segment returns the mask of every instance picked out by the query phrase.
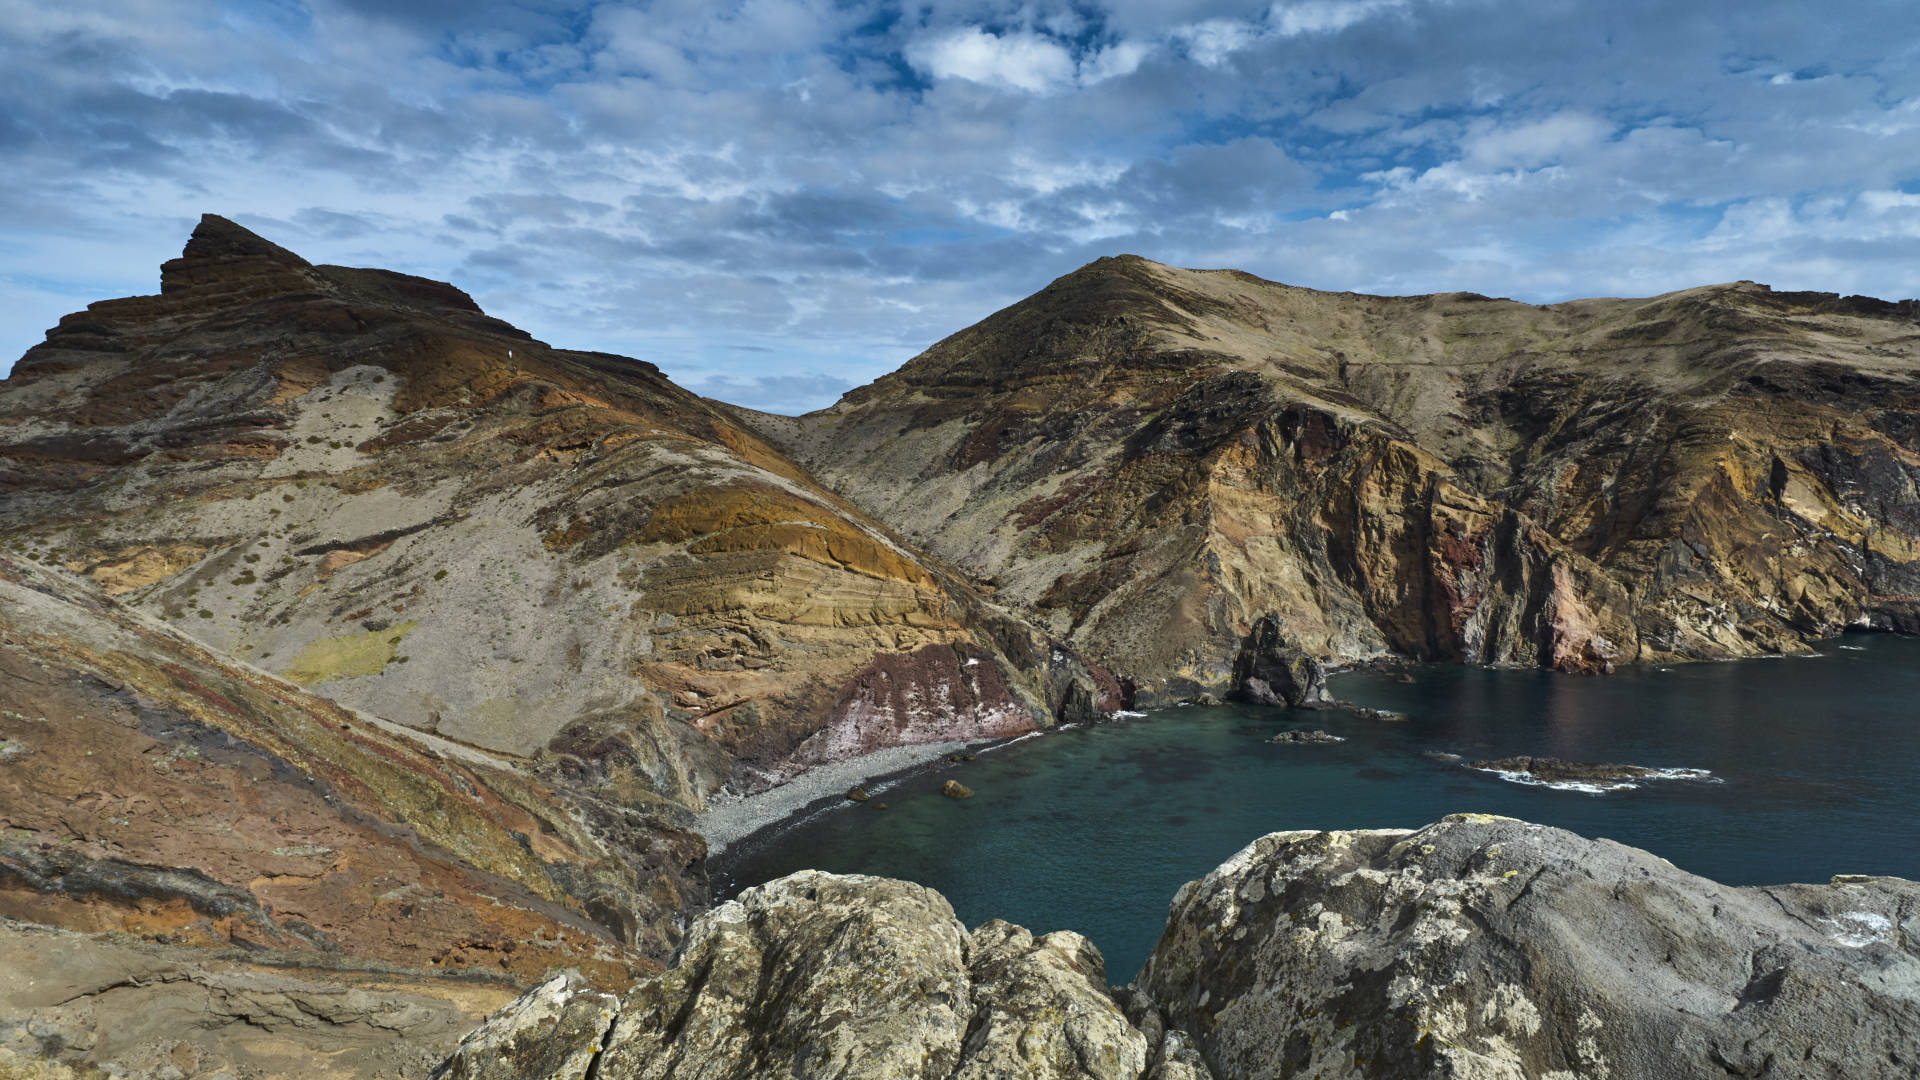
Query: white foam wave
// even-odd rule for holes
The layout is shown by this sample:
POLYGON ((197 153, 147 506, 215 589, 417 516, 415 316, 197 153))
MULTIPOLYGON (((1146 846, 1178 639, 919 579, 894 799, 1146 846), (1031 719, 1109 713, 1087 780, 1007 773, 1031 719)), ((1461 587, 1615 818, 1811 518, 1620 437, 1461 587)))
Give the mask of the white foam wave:
MULTIPOLYGON (((1037 730, 1008 739, 1007 741, 980 748, 974 753, 985 753, 1001 749, 1026 740, 1040 737, 1046 732, 1037 730)), ((1071 725, 1062 725, 1061 730, 1065 729, 1071 725)))
POLYGON ((1865 646, 1847 645, 1838 645, 1837 648, 1850 651, 1867 651, 1865 646))
POLYGON ((1581 781, 1545 781, 1530 773, 1499 770, 1484 769, 1476 771, 1488 772, 1510 782, 1527 786, 1534 786, 1599 795, 1613 791, 1633 789, 1639 787, 1637 783, 1625 781, 1591 782, 1581 781))
MULTIPOLYGON (((1643 785, 1639 781, 1619 780, 1574 780, 1548 781, 1527 772, 1490 769, 1475 769, 1517 784, 1598 795, 1639 788, 1643 785)), ((1640 779, 1683 780, 1717 783, 1725 782, 1707 770, 1692 768, 1662 768, 1652 770, 1640 779)))
POLYGON ((1143 718, 1149 715, 1145 712, 1129 710, 1117 710, 1109 714, 1109 718, 1143 718))

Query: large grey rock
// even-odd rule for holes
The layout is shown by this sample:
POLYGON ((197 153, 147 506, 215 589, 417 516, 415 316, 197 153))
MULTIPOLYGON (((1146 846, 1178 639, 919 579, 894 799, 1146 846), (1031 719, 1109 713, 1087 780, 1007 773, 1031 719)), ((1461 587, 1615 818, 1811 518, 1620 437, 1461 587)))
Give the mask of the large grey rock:
POLYGON ((1159 1004, 1165 1025, 1191 1034, 1216 1077, 1250 1080, 1297 1076, 1573 1079, 1577 1078, 1890 1077, 1920 1075, 1920 884, 1896 879, 1845 879, 1832 885, 1732 888, 1695 876, 1637 849, 1509 819, 1459 814, 1417 831, 1287 832, 1264 837, 1176 896, 1168 927, 1142 972, 1141 988, 1159 1004))
POLYGON ((805 871, 749 891, 698 919, 672 969, 631 992, 601 1061, 602 1080, 719 1080, 789 1077, 945 1078, 957 1065, 972 1009, 965 957, 967 934, 943 896, 906 882, 805 871))
POLYGON ((1148 1068, 1152 1046, 1127 1020, 1107 990, 1103 958, 1085 938, 1067 931, 1039 936, 996 919, 969 935, 940 894, 902 881, 804 871, 745 893, 698 919, 672 969, 632 991, 601 1056, 596 1075, 609 1080, 724 1080, 779 1077, 970 1080, 1017 1076, 1048 1080, 1135 1080, 1148 1068))
POLYGON ((1136 1080, 1263 1080, 1269 1078, 1508 1080, 1724 1080, 1728 1077, 1883 1078, 1920 1076, 1920 884, 1891 878, 1841 878, 1830 884, 1733 889, 1686 873, 1646 852, 1510 819, 1458 814, 1421 830, 1272 833, 1177 894, 1166 931, 1135 984, 1110 994, 1099 952, 1071 931, 1039 936, 996 919, 968 935, 939 894, 911 883, 806 871, 755 889, 699 918, 670 970, 633 990, 595 1063, 594 1026, 552 1038, 552 1071, 500 1071, 462 1075, 575 1080, 584 1061, 604 1080, 744 1080, 752 1078, 1136 1080))
POLYGON ((1087 938, 1065 930, 1036 938, 1029 930, 995 919, 973 932, 969 945, 975 1012, 961 1067, 954 1074, 954 1080, 988 1080, 1011 1075, 1043 1080, 1086 1077, 1104 1080, 1136 1080, 1146 1067, 1150 1047, 1147 1039, 1129 1023, 1108 992, 1102 956, 1087 938))
POLYGON ((549 1077, 585 1077, 602 1049, 603 1040, 618 1012, 618 998, 593 990, 577 972, 567 971, 551 977, 506 1006, 465 1037, 454 1054, 433 1073, 433 1080, 544 1080, 549 1077))

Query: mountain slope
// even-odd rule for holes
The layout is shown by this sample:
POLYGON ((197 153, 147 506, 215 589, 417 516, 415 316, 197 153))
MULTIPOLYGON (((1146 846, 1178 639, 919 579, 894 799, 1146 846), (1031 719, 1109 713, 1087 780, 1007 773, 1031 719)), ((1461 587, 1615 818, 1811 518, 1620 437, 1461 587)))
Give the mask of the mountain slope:
POLYGON ((1087 712, 1102 692, 1095 674, 830 492, 737 423, 638 360, 554 349, 487 315, 453 286, 382 271, 316 265, 211 214, 163 271, 160 295, 99 302, 67 318, 0 383, 0 548, 70 569, 213 646, 358 709, 491 751, 576 771, 601 772, 623 802, 697 806, 723 785, 752 788, 812 762, 886 744, 1029 731, 1063 710, 1087 712))
POLYGON ((997 596, 1138 682, 1145 702, 1238 692, 1297 700, 1309 691, 1299 662, 1384 654, 1600 671, 1620 662, 1787 652, 1850 624, 1912 628, 1920 579, 1918 304, 1776 292, 1748 283, 1695 289, 1646 300, 1593 300, 1538 307, 1466 294, 1395 298, 1312 292, 1229 271, 1189 271, 1123 256, 1100 260, 948 339, 831 408, 795 420, 734 412, 876 518, 997 589, 997 596))
POLYGON ((180 945, 271 951, 301 963, 348 957, 414 969, 479 970, 526 980, 557 964, 583 966, 599 984, 620 985, 671 951, 675 918, 706 903, 701 841, 663 815, 612 812, 583 792, 541 782, 485 754, 429 737, 429 743, 212 653, 191 639, 110 600, 63 573, 0 557, 0 897, 0 916, 90 932, 114 931, 180 945))

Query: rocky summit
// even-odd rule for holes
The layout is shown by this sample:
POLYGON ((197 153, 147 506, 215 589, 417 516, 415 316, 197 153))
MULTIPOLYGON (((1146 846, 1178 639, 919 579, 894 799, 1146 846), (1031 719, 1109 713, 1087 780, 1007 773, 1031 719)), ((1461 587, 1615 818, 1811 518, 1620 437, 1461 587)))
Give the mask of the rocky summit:
POLYGON ((1730 283, 1640 300, 1605 299, 1536 306, 1464 293, 1399 298, 1313 292, 1230 271, 1193 271, 1124 256, 1099 260, 933 347, 897 371, 804 418, 740 415, 836 490, 1138 685, 1143 704, 1232 694, 1296 704, 1313 696, 1307 662, 1389 655, 1594 672, 1622 663, 1793 652, 1848 625, 1911 629, 1920 606, 1920 510, 1914 481, 1920 460, 1920 305, 1730 283))
POLYGON ((582 1074, 623 1078, 951 1078, 1026 1077, 1146 1080, 1264 1080, 1281 1077, 1702 1080, 1738 1077, 1896 1078, 1920 1066, 1920 884, 1899 879, 1841 879, 1827 885, 1735 889, 1696 877, 1642 851, 1506 818, 1459 814, 1420 830, 1272 833, 1175 896, 1165 933, 1134 983, 1109 992, 1099 952, 1071 931, 1038 935, 996 920, 968 933, 938 894, 900 881, 805 872, 756 888, 700 917, 671 969, 637 988, 619 1007, 564 976, 544 983, 470 1035, 437 1077, 550 1080, 582 1074))
POLYGON ((226 220, 209 215, 161 274, 161 294, 98 303, 65 319, 0 383, 0 549, 86 577, 123 603, 167 621, 209 646, 340 702, 418 730, 559 771, 592 772, 619 801, 698 807, 722 786, 761 787, 808 765, 898 743, 1025 733, 1064 714, 1088 719, 1118 694, 1063 644, 1051 642, 819 483, 740 424, 636 359, 554 349, 485 314, 456 287, 390 272, 314 265, 226 220))

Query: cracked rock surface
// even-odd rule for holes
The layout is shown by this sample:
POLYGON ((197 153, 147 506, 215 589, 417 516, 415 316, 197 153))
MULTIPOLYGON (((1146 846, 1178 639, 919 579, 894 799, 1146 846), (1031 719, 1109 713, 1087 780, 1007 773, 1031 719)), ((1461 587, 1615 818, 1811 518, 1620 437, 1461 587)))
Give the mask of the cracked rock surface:
MULTIPOLYGON (((1109 991, 1098 950, 1071 931, 1038 936, 997 919, 967 934, 939 894, 907 882, 806 871, 752 890, 699 919, 671 969, 630 993, 603 1044, 593 1026, 557 1040, 553 1056, 600 1052, 594 1075, 612 1080, 718 1080, 749 1077, 934 1078, 1036 1077, 1165 1080, 1259 1080, 1300 1077, 1538 1080, 1913 1076, 1920 1054, 1920 884, 1895 878, 1841 878, 1830 884, 1735 889, 1696 877, 1638 849, 1510 819, 1458 814, 1417 831, 1280 832, 1263 837, 1175 897, 1166 931, 1134 984, 1109 991)), ((524 1026, 520 1005, 491 1020, 447 1066, 451 1075, 558 1078, 563 1072, 472 1073, 475 1048, 524 1026)))
POLYGON ((1458 814, 1418 831, 1294 832, 1265 836, 1177 895, 1165 933, 1141 974, 1140 985, 1172 1024, 1191 1033, 1216 1076, 1251 1080, 1299 1076, 1660 1080, 1664 1078, 1910 1076, 1920 1061, 1920 884, 1893 878, 1735 889, 1690 874, 1638 849, 1510 819, 1458 814))

